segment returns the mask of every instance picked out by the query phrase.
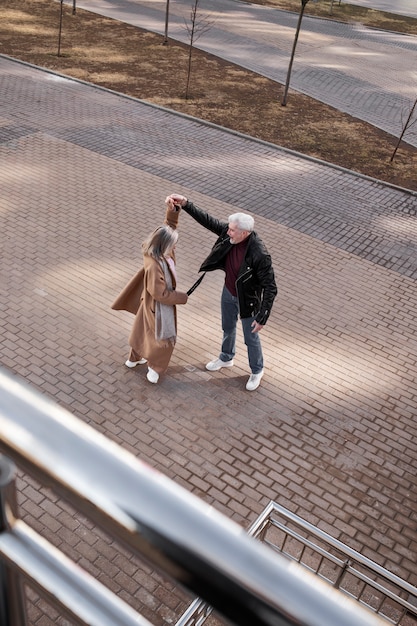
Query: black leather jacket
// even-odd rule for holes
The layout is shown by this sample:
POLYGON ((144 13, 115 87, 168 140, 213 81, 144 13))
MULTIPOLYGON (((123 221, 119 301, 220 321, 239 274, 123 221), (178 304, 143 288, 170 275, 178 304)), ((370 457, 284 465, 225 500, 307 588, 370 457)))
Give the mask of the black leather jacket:
MULTIPOLYGON (((264 244, 255 231, 249 235, 245 257, 238 274, 236 285, 239 307, 240 318, 254 317, 259 324, 264 325, 269 317, 274 300, 277 294, 277 288, 270 256, 264 244)), ((204 227, 218 235, 218 238, 209 255, 202 264, 199 271, 212 271, 218 269, 225 269, 225 259, 232 246, 229 236, 227 235, 228 223, 220 221, 197 207, 192 202, 188 201, 182 209, 204 227)))

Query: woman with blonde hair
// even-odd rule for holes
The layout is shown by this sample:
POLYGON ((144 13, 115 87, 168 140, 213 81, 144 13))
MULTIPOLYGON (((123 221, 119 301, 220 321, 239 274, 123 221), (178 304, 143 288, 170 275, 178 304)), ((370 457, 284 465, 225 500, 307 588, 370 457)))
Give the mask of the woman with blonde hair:
POLYGON ((165 223, 152 232, 142 244, 143 266, 126 286, 113 304, 111 309, 128 311, 136 315, 129 338, 130 352, 125 365, 131 369, 140 364, 148 363, 147 380, 152 383, 157 383, 160 375, 166 371, 176 342, 177 330, 176 304, 186 304, 188 298, 187 294, 176 290, 175 248, 178 238, 177 227, 179 212, 172 204, 167 210, 165 223))

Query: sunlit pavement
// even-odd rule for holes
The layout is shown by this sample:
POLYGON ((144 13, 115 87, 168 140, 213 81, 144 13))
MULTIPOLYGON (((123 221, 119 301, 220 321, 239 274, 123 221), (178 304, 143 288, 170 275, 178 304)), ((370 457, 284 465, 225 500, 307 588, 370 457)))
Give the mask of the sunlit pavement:
MULTIPOLYGON (((304 16, 291 77, 291 87, 398 137, 415 100, 415 75, 417 64, 417 37, 371 29, 355 24, 349 24, 304 16)), ((210 0, 199 4, 201 13, 212 25, 197 39, 195 46, 281 83, 285 85, 298 14, 234 0, 210 0)), ((77 6, 162 34, 165 30, 166 0, 119 0, 116 4, 110 0, 77 0, 77 6)), ((169 36, 186 43, 190 40, 184 23, 190 20, 190 0, 176 0, 169 4, 169 36)), ((417 146, 417 132, 409 130, 404 138, 412 145, 417 146)), ((283 95, 277 91, 277 100, 283 95)))
MULTIPOLYGON (((417 494, 416 415, 417 196, 200 122, 0 57, 0 234, 1 250, 0 335, 2 364, 124 447, 247 528, 271 498, 415 584, 417 494), (203 366, 217 354, 220 340, 219 301, 222 275, 208 275, 185 307, 179 307, 179 338, 168 373, 157 385, 148 384, 143 366, 132 371, 124 367, 131 316, 110 310, 112 300, 141 263, 140 242, 163 219, 165 195, 179 190, 223 219, 238 209, 254 213, 257 228, 272 254, 280 291, 270 319, 262 333, 267 369, 259 390, 250 394, 243 389, 249 372, 240 334, 235 367, 210 374, 203 366)), ((154 624, 173 623, 186 604, 182 593, 149 572, 55 498, 51 505, 35 483, 22 475, 19 494, 23 518, 84 564, 92 559, 91 571, 143 612, 154 624)), ((179 289, 188 289, 197 277, 199 265, 215 238, 182 214, 178 250, 179 289)), ((53 613, 34 597, 30 624, 57 624, 53 613)))
MULTIPOLYGON (((347 0, 349 1, 343 0, 344 4, 350 4, 378 10, 410 17, 417 18, 417 5, 415 0, 347 0)), ((339 0, 335 0, 336 5, 339 0)))

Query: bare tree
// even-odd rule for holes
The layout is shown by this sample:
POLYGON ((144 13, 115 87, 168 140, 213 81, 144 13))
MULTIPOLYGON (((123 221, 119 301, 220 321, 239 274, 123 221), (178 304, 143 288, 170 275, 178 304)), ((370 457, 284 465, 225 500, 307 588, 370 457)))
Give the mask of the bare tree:
POLYGON ((189 24, 185 19, 185 27, 189 36, 189 47, 188 62, 187 77, 185 95, 185 99, 187 100, 189 96, 189 89, 191 74, 192 58, 195 42, 206 32, 211 28, 215 21, 209 18, 208 14, 199 14, 198 10, 199 8, 199 0, 194 0, 191 11, 189 24))
POLYGON ((168 35, 169 15, 169 0, 166 0, 165 20, 165 29, 164 36, 163 45, 166 45, 168 42, 168 35))
POLYGON ((394 159, 402 140, 403 140, 404 136, 409 129, 417 123, 417 117, 413 119, 414 114, 417 104, 417 97, 412 106, 406 121, 403 125, 402 131, 399 138, 393 153, 390 159, 390 163, 392 163, 394 159))
POLYGON ((61 41, 62 33, 63 13, 63 0, 60 0, 60 9, 59 24, 58 41, 58 45, 57 56, 60 57, 61 55, 61 41))
MULTIPOLYGON (((61 55, 61 42, 62 36, 63 14, 63 4, 64 4, 63 0, 60 0, 60 9, 59 24, 58 41, 58 45, 57 56, 60 57, 61 55)), ((76 12, 76 0, 72 0, 72 4, 73 8, 72 12, 75 16, 76 12)))
POLYGON ((287 77, 282 102, 281 101, 282 106, 286 106, 287 102, 288 93, 290 82, 292 67, 294 59, 296 47, 303 17, 305 8, 309 1, 310 0, 301 0, 301 6, 295 34, 289 66, 287 73, 287 77))

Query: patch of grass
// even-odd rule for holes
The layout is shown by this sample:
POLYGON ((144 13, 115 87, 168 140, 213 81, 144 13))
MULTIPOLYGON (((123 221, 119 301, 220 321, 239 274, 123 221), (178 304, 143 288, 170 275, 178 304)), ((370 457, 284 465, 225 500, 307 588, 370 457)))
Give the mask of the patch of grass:
MULTIPOLYGON (((281 107, 282 85, 198 50, 194 51, 193 58, 190 99, 184 100, 187 69, 188 49, 186 45, 170 40, 168 45, 162 45, 164 37, 77 8, 76 14, 72 15, 72 6, 64 4, 61 56, 57 57, 60 3, 49 0, 2 0, 0 7, 0 53, 160 105, 344 167, 391 183, 417 191, 417 149, 403 143, 392 165, 389 160, 397 142, 396 138, 354 118, 304 95, 291 91, 287 106, 281 107)), ((300 0, 267 0, 280 8, 299 10, 300 0)), ((317 4, 310 1, 306 7, 324 10, 329 0, 322 0, 317 4)), ((349 7, 335 1, 334 11, 349 7)))

